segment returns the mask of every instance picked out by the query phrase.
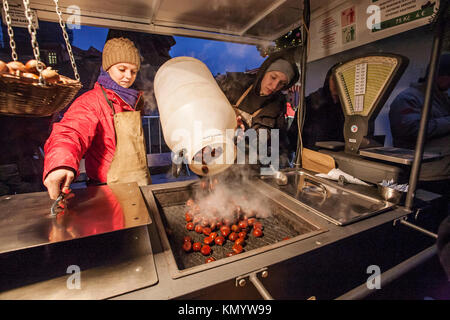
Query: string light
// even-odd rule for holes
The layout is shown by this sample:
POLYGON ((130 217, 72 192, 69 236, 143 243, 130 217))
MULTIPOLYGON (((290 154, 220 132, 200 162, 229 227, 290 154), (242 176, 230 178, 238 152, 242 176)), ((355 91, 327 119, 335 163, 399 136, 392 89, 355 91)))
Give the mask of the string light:
POLYGON ((301 45, 301 27, 297 27, 283 35, 274 41, 275 42, 275 46, 266 47, 262 47, 258 46, 258 49, 262 57, 266 57, 272 53, 289 48, 296 47, 301 45))

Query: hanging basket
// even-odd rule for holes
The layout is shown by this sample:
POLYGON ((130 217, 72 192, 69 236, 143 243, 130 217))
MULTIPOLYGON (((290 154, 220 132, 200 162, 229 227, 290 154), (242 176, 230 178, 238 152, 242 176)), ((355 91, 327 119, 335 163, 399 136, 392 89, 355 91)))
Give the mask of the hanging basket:
MULTIPOLYGON (((73 100, 75 96, 82 86, 69 40, 62 17, 62 13, 58 5, 58 0, 53 0, 55 4, 57 14, 59 18, 59 23, 62 30, 76 80, 74 80, 56 73, 57 80, 51 81, 46 81, 43 76, 43 70, 45 66, 40 60, 39 47, 36 37, 36 31, 32 21, 32 15, 30 9, 29 0, 23 0, 25 13, 28 23, 28 30, 31 37, 31 43, 36 63, 36 70, 33 78, 24 77, 27 74, 17 71, 0 73, 0 114, 18 116, 41 117, 49 116, 62 110, 73 100)), ((3 7, 5 14, 13 61, 18 61, 11 20, 9 13, 9 6, 7 0, 3 0, 3 7)))
POLYGON ((64 78, 66 83, 48 84, 40 84, 38 80, 34 80, 8 74, 0 74, 0 113, 8 115, 19 116, 42 117, 50 116, 64 109, 73 99, 82 86, 80 82, 72 80, 60 75, 60 78, 64 78))

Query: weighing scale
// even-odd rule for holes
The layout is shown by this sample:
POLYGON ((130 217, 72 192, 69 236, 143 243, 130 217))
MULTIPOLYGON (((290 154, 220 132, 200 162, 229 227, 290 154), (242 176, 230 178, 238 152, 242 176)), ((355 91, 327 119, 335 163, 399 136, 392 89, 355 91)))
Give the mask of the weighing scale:
MULTIPOLYGON (((331 155, 335 160, 338 167, 347 173, 362 180, 374 183, 392 179, 396 182, 406 182, 409 175, 410 166, 414 157, 414 151, 400 148, 384 147, 384 136, 374 136, 374 122, 389 96, 408 65, 409 61, 406 57, 395 54, 384 53, 380 54, 376 53, 352 59, 335 66, 332 71, 332 75, 335 81, 345 118, 344 129, 344 136, 345 142, 341 144, 334 142, 318 142, 317 146, 322 147, 319 151, 331 155)), ((425 153, 423 161, 428 161, 439 157, 439 155, 425 153)))

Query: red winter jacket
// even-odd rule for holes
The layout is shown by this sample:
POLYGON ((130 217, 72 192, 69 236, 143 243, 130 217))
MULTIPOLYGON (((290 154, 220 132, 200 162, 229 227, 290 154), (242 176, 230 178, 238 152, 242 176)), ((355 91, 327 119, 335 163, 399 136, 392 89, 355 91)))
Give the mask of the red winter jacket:
MULTIPOLYGON (((63 166, 73 168, 79 176, 79 164, 81 159, 85 156, 85 162, 86 172, 89 178, 101 182, 106 182, 107 178, 107 174, 114 155, 116 145, 113 118, 113 113, 106 101, 100 86, 97 82, 93 89, 85 93, 76 99, 64 115, 63 119, 59 122, 54 124, 50 136, 46 142, 44 148, 45 156, 43 177, 44 181, 50 171, 58 167, 63 166)), ((128 104, 116 93, 113 90, 105 89, 108 98, 113 104, 116 113, 124 111, 134 111, 134 109, 128 104)))

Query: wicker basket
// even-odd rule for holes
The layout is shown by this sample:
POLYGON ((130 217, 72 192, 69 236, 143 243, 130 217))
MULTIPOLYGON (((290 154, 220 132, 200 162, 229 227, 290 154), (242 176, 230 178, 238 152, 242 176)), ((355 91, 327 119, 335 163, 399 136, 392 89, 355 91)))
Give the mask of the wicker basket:
POLYGON ((37 80, 34 80, 8 74, 0 74, 0 113, 3 114, 17 116, 42 117, 50 116, 55 113, 60 111, 66 107, 73 99, 82 86, 81 83, 73 80, 66 84, 61 83, 40 85, 37 80))

